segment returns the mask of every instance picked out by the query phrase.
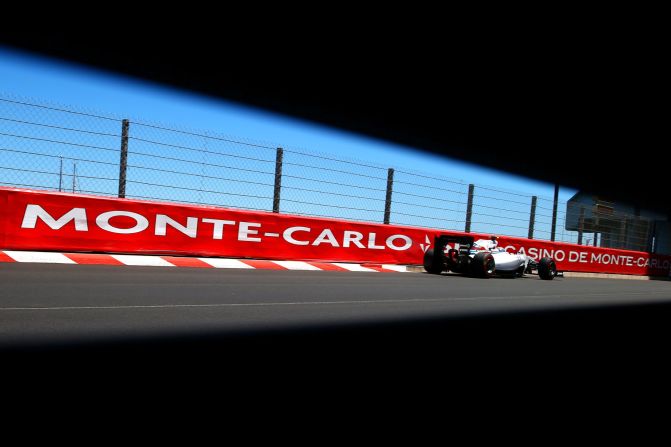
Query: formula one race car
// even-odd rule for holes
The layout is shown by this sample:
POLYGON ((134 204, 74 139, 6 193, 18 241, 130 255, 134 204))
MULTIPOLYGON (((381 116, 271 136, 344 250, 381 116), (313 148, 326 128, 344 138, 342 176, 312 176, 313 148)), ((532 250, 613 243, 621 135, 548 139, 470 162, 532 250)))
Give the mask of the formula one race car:
POLYGON ((435 238, 435 249, 427 250, 424 257, 424 268, 428 273, 439 274, 446 270, 475 277, 487 278, 495 275, 505 277, 520 277, 536 271, 540 278, 546 280, 553 280, 557 274, 556 264, 552 258, 546 257, 537 261, 524 254, 512 254, 497 246, 497 236, 492 236, 491 240, 481 240, 475 241, 473 237, 441 235, 435 238))

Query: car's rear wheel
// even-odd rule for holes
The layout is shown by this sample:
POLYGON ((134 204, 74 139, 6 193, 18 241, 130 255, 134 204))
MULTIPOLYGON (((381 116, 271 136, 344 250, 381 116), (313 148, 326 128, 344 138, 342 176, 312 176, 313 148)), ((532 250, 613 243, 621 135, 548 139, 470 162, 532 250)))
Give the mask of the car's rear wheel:
POLYGON ((428 249, 424 256, 423 262, 424 268, 428 273, 435 274, 440 274, 443 270, 442 262, 434 262, 434 249, 428 249))
POLYGON ((495 270, 495 263, 494 258, 491 253, 477 253, 471 261, 470 266, 470 271, 471 275, 478 277, 485 278, 489 278, 494 274, 495 270))
POLYGON ((538 266, 538 273, 540 278, 544 280, 553 280, 557 274, 557 270, 556 265, 553 259, 548 257, 540 259, 538 266))

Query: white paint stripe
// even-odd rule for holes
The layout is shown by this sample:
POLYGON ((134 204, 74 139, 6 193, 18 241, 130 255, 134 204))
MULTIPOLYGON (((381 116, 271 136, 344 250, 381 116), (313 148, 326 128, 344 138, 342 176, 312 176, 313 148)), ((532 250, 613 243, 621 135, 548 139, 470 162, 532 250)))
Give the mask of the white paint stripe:
POLYGON ((164 259, 158 256, 130 255, 110 255, 115 259, 126 265, 137 266, 149 266, 172 267, 176 267, 164 259))
POLYGON ((378 271, 368 268, 364 267, 359 264, 343 263, 332 263, 332 264, 350 271, 361 272, 376 272, 378 271))
POLYGON ((318 271, 322 270, 317 267, 312 265, 305 262, 299 261, 270 261, 289 270, 301 270, 318 271))
POLYGON ((387 270, 392 270, 398 272, 408 272, 406 266, 392 265, 385 264, 381 267, 387 270))
POLYGON ((5 251, 3 252, 18 262, 41 263, 77 264, 75 262, 60 253, 42 252, 20 251, 5 251))
MULTIPOLYGON (((259 307, 292 306, 352 305, 360 304, 364 305, 377 304, 411 304, 421 302, 442 302, 446 304, 456 301, 525 301, 529 300, 535 302, 553 299, 576 298, 590 298, 598 300, 612 301, 612 293, 587 293, 589 294, 532 295, 505 296, 455 297, 397 299, 362 300, 326 301, 286 302, 229 303, 197 304, 140 305, 102 306, 73 306, 51 307, 0 307, 0 312, 9 311, 95 310, 154 309, 189 308, 259 307)), ((642 293, 629 293, 629 295, 645 297, 658 294, 666 296, 667 291, 650 291, 642 293)))
POLYGON ((242 269, 253 269, 255 268, 238 260, 234 259, 210 258, 197 258, 202 261, 216 268, 242 269))

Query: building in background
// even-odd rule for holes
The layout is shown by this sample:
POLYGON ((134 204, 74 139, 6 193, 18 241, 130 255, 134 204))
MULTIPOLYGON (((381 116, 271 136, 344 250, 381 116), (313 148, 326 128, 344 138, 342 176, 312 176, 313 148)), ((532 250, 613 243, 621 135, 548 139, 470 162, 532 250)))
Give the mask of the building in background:
POLYGON ((565 229, 569 231, 578 231, 578 244, 598 246, 608 248, 618 248, 664 254, 671 254, 671 217, 629 205, 579 191, 567 203, 565 229))

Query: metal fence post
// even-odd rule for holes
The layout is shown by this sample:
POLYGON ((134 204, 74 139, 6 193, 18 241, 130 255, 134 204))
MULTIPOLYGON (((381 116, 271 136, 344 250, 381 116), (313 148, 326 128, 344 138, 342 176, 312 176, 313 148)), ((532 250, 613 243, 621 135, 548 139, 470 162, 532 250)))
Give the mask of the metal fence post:
POLYGON ((583 207, 581 205, 580 212, 579 220, 578 233, 578 245, 582 245, 583 232, 584 226, 584 217, 585 211, 583 207))
POLYGON ((553 211, 552 217, 551 236, 551 241, 555 241, 556 228, 557 214, 558 201, 559 189, 559 185, 555 184, 554 192, 553 211))
POLYGON ((623 226, 621 228, 621 237, 622 245, 620 248, 624 249, 628 249, 629 241, 629 236, 630 222, 631 220, 629 218, 625 217, 623 226))
POLYGON ((528 239, 533 239, 535 220, 536 208, 537 200, 537 196, 532 196, 530 214, 530 216, 528 234, 528 239))
POLYGON ((125 198, 126 194, 126 179, 127 167, 128 145, 129 123, 129 119, 122 119, 122 132, 121 139, 119 180, 118 197, 121 198, 125 198))
POLYGON ((77 172, 76 170, 77 166, 76 162, 73 162, 73 166, 72 185, 72 193, 75 193, 76 191, 76 180, 77 172))
POLYGON ((279 213, 280 208, 281 186, 282 171, 283 155, 283 149, 280 147, 278 147, 276 153, 275 178, 273 200, 273 213, 279 213))
POLYGON ((389 167, 388 172, 387 184, 385 204, 384 219, 384 224, 390 224, 390 216, 392 199, 393 185, 394 169, 389 167))
POLYGON ((62 192, 63 188, 63 157, 60 157, 60 162, 59 181, 59 192, 62 192))
POLYGON ((469 233, 471 231, 472 209, 473 205, 474 189, 474 184, 469 184, 468 198, 467 205, 466 217, 465 226, 465 232, 469 233))

